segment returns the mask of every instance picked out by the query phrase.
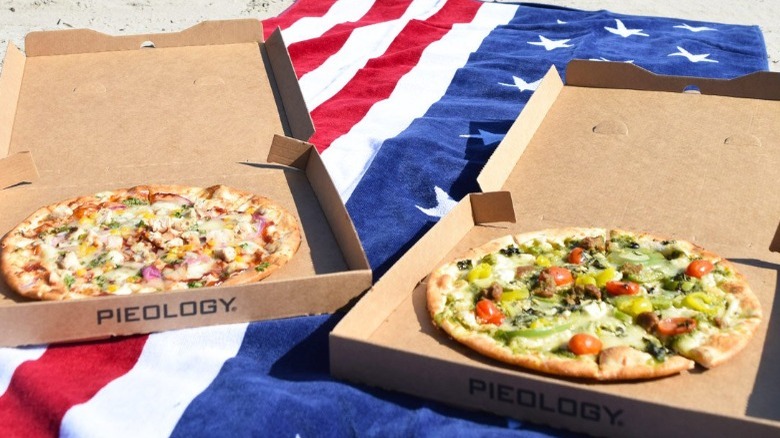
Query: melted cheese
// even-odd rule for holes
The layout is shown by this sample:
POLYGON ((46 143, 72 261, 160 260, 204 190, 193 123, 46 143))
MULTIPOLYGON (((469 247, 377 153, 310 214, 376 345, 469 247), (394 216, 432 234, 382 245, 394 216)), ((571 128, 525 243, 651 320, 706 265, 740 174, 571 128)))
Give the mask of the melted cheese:
MULTIPOLYGON (((718 289, 718 284, 733 274, 727 270, 715 271, 698 280, 682 276, 692 259, 673 245, 649 240, 639 249, 618 249, 625 252, 614 257, 598 256, 598 263, 575 265, 567 263, 566 258, 571 248, 566 248, 563 239, 549 242, 535 242, 522 247, 521 254, 504 255, 498 251, 487 258, 461 261, 470 263, 471 268, 460 270, 454 262, 443 269, 446 274, 458 280, 448 296, 446 308, 440 316, 455 321, 469 329, 492 335, 500 342, 505 342, 515 352, 537 351, 552 352, 567 350, 567 342, 576 333, 589 333, 599 338, 604 348, 619 346, 629 346, 644 352, 650 344, 672 348, 683 354, 691 351, 719 330, 718 324, 727 326, 737 324, 743 316, 737 298, 718 289), (633 322, 633 316, 617 309, 616 298, 610 296, 603 286, 608 281, 629 280, 622 272, 625 263, 642 265, 642 270, 637 274, 626 273, 642 278, 639 296, 659 318, 694 318, 698 322, 693 332, 675 336, 660 337, 633 322), (579 306, 567 307, 563 298, 572 285, 559 287, 552 298, 534 297, 535 279, 547 263, 567 267, 576 279, 591 277, 582 284, 595 284, 595 279, 599 278, 602 299, 584 299, 579 306), (479 321, 475 313, 475 302, 485 298, 493 300, 504 314, 504 321, 498 326, 479 321), (715 309, 708 313, 686 306, 685 295, 698 291, 714 297, 715 309), (526 290, 531 296, 515 301, 506 301, 492 296, 489 290, 495 282, 507 293, 518 290, 526 290), (483 260, 490 260, 491 272, 487 278, 478 277, 468 282, 470 269, 478 269, 483 260), (517 277, 518 266, 535 266, 535 274, 517 277), (666 285, 686 282, 685 289, 665 290, 666 285), (615 271, 611 278, 601 278, 607 269, 615 271), (721 318, 715 325, 714 318, 721 318)), ((625 311, 644 312, 645 306, 633 311, 630 305, 625 311)))
MULTIPOLYGON (((266 252, 259 228, 252 215, 254 209, 244 205, 243 212, 220 214, 203 208, 222 205, 216 201, 185 206, 183 202, 129 203, 123 206, 117 203, 85 214, 79 219, 72 216, 73 210, 61 204, 45 219, 58 225, 39 232, 38 239, 16 239, 23 251, 34 251, 41 256, 41 265, 50 271, 44 279, 54 285, 63 285, 72 292, 85 292, 97 288, 103 293, 115 294, 146 293, 160 290, 164 287, 162 282, 152 276, 147 282, 141 270, 155 263, 160 270, 166 265, 173 268, 163 270, 172 275, 173 286, 188 286, 187 281, 221 281, 212 271, 219 266, 219 274, 224 275, 246 269, 266 252)), ((20 266, 33 257, 19 252, 20 266)))

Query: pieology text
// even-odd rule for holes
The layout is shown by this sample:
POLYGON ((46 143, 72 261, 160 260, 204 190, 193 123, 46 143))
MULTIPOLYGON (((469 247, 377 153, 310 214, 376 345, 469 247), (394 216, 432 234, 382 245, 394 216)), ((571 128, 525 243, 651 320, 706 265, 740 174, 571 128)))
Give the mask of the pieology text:
POLYGON ((624 413, 622 409, 616 409, 603 405, 579 400, 562 396, 550 396, 542 392, 507 385, 474 378, 469 378, 469 396, 476 398, 485 398, 494 401, 517 405, 525 408, 538 410, 600 423, 604 421, 613 426, 623 426, 620 416, 624 413))
POLYGON ((152 320, 173 318, 212 314, 223 312, 227 313, 236 310, 232 305, 235 300, 235 296, 229 299, 207 299, 196 301, 183 301, 179 303, 165 304, 153 304, 142 306, 133 306, 101 309, 97 310, 97 324, 100 325, 107 322, 125 323, 152 320))

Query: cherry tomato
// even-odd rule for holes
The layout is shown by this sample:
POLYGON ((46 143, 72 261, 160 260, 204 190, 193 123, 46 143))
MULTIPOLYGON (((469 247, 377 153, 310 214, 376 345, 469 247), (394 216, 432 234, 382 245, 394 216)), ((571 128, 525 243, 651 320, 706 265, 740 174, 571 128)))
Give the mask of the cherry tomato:
POLYGON ((476 315, 482 322, 497 325, 499 325, 503 322, 504 316, 500 310, 493 301, 486 299, 481 299, 476 306, 476 315))
POLYGON ((568 257, 568 262, 574 264, 581 264, 583 260, 583 248, 579 247, 575 247, 570 253, 568 257))
POLYGON ((706 260, 702 259, 698 259, 691 262, 688 266, 686 270, 686 274, 692 277, 700 278, 714 270, 714 265, 710 262, 706 260))
POLYGON ((696 328, 696 320, 692 318, 682 317, 674 317, 670 318, 661 319, 656 326, 656 329, 660 334, 669 336, 687 333, 696 328))
POLYGON ((635 295, 640 292, 640 288, 638 284, 633 282, 611 281, 606 283, 606 289, 608 293, 615 296, 620 295, 635 295))
POLYGON ((571 273, 568 269, 561 267, 553 266, 546 269, 547 273, 552 276, 557 286, 567 285, 573 282, 573 277, 571 273))
POLYGON ((602 348, 602 343, 598 338, 592 335, 584 333, 578 333, 571 337, 567 345, 570 351, 577 355, 598 354, 602 348))

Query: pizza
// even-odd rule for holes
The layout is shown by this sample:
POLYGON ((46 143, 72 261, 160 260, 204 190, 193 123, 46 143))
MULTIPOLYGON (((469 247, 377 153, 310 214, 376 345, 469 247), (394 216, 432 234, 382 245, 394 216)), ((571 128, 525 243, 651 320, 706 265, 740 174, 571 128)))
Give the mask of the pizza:
POLYGON ((25 297, 38 300, 60 300, 112 295, 128 295, 221 285, 233 285, 259 281, 288 262, 300 246, 301 236, 296 218, 277 203, 267 198, 221 185, 204 188, 170 185, 145 185, 124 189, 108 191, 59 202, 39 209, 9 232, 0 243, 0 269, 5 280, 12 290, 25 297))
POLYGON ((484 355, 506 363, 548 374, 605 381, 646 379, 677 374, 699 365, 710 368, 725 362, 744 348, 760 323, 762 314, 760 304, 746 280, 728 260, 687 241, 657 237, 646 233, 595 228, 564 228, 506 236, 492 240, 438 267, 427 279, 427 304, 434 323, 454 339, 484 355))

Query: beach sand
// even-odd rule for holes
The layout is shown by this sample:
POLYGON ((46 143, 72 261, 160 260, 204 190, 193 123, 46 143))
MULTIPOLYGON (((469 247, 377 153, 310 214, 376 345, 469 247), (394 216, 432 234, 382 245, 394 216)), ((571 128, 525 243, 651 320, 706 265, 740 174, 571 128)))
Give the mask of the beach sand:
MULTIPOLYGON (((0 1, 0 59, 4 58, 5 51, 9 41, 24 49, 24 35, 31 31, 76 28, 87 28, 113 35, 140 34, 179 31, 205 20, 209 20, 251 17, 259 19, 277 15, 292 4, 292 0, 123 0, 16 0, 12 1, 0 1)), ((685 19, 761 26, 767 45, 770 70, 780 71, 780 3, 773 0, 749 0, 738 2, 728 2, 724 0, 669 0, 646 2, 626 2, 622 0, 594 0, 546 1, 539 2, 588 10, 607 9, 617 13, 674 17, 685 19)))

